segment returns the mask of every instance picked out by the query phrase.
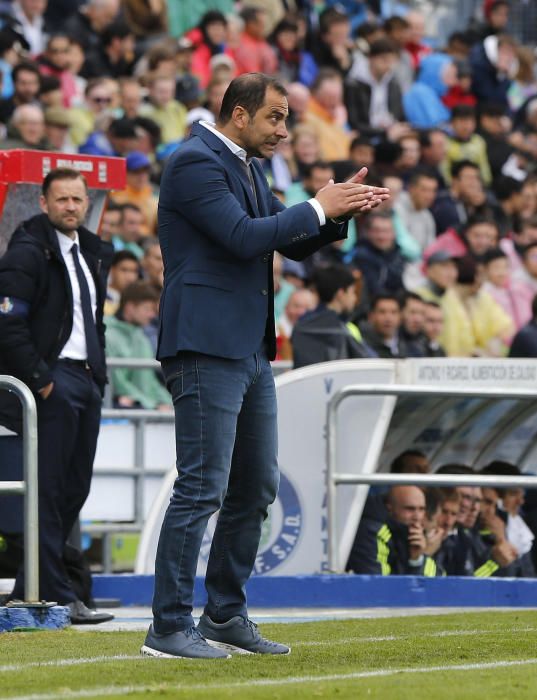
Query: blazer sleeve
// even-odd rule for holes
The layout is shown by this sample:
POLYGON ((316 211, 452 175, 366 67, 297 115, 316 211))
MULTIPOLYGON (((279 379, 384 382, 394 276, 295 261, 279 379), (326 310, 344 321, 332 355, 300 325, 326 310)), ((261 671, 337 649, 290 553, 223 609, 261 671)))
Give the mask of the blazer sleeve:
POLYGON ((284 246, 313 238, 318 241, 320 224, 316 213, 308 202, 301 203, 287 209, 283 207, 274 211, 270 217, 251 218, 242 207, 233 193, 227 180, 224 165, 215 158, 201 151, 191 149, 183 151, 173 164, 161 191, 161 214, 167 209, 171 209, 184 217, 196 228, 240 259, 249 259, 284 246))
MULTIPOLYGON (((339 224, 327 219, 326 224, 320 228, 318 236, 284 246, 281 246, 276 250, 286 257, 295 260, 302 260, 315 252, 320 248, 334 241, 346 238, 348 229, 348 222, 339 224)), ((272 195, 272 212, 285 211, 285 207, 282 203, 276 196, 272 195)), ((306 202, 307 206, 313 210, 310 204, 306 202)), ((316 219, 317 214, 314 211, 316 219)))

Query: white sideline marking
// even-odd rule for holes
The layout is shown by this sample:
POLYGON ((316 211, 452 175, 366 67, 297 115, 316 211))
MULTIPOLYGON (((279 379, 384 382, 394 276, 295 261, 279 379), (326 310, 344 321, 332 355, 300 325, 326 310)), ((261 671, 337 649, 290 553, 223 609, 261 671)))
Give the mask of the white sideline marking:
MULTIPOLYGON (((328 645, 332 646, 350 643, 365 643, 391 641, 400 641, 415 638, 416 635, 408 634, 402 634, 398 635, 394 635, 363 637, 355 637, 345 638, 328 641, 300 641, 292 643, 292 647, 298 647, 323 646, 328 645)), ((496 629, 484 630, 448 630, 436 632, 421 633, 419 638, 438 638, 462 636, 471 636, 488 634, 509 633, 537 632, 537 628, 531 627, 526 627, 522 628, 513 628, 509 630, 500 630, 496 629)))
MULTIPOLYGON (((343 674, 334 674, 319 676, 303 676, 272 679, 261 679, 217 684, 179 685, 165 683, 142 686, 138 685, 113 687, 108 686, 104 687, 74 691, 57 691, 52 693, 36 694, 21 696, 10 696, 10 700, 49 700, 96 697, 104 697, 112 695, 127 695, 131 693, 160 693, 166 690, 190 692, 195 691, 222 690, 246 687, 272 687, 312 682, 317 683, 322 682, 354 680, 377 677, 387 677, 400 674, 418 674, 451 671, 469 671, 537 665, 537 658, 532 659, 512 660, 456 665, 442 665, 438 666, 383 669, 343 674)), ((161 660, 160 663, 170 663, 170 660, 161 660)))
MULTIPOLYGON (((29 668, 52 667, 65 667, 117 661, 134 661, 143 660, 141 654, 135 655, 104 655, 89 657, 30 662, 25 664, 16 664, 0 665, 0 673, 19 672, 29 668)), ((291 647, 307 647, 344 645, 354 643, 368 643, 412 639, 416 635, 403 634, 399 635, 393 635, 362 637, 353 637, 327 641, 302 641, 291 643, 291 647)), ((502 633, 512 633, 537 632, 537 627, 521 627, 508 630, 489 629, 485 630, 450 630, 420 634, 420 638, 435 638, 480 635, 502 633)))

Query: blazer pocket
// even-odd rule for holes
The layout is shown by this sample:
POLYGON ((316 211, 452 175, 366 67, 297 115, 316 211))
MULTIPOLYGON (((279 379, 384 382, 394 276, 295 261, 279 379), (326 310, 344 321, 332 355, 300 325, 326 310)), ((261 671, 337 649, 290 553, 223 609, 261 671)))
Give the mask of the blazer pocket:
POLYGON ((185 273, 183 276, 183 283, 187 285, 202 286, 214 288, 225 291, 232 292, 233 288, 232 283, 227 278, 222 275, 204 272, 191 271, 185 273))

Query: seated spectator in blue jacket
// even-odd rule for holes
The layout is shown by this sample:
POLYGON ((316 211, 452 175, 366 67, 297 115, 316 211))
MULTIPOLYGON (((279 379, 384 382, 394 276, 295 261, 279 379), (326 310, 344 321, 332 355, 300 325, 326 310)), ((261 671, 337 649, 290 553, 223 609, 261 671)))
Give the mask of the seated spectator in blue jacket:
POLYGON ((391 211, 372 212, 363 222, 363 236, 359 238, 353 259, 353 263, 362 273, 366 281, 369 292, 373 295, 381 293, 398 294, 403 288, 402 278, 405 265, 405 260, 396 240, 391 211))
POLYGON ((358 574, 397 575, 418 575, 430 577, 443 574, 433 559, 425 553, 427 546, 424 528, 426 509, 425 493, 417 486, 392 486, 387 496, 386 504, 388 516, 384 523, 362 518, 347 564, 346 569, 358 574))
POLYGON ((417 80, 405 94, 403 98, 403 105, 407 120, 415 127, 428 129, 436 127, 448 121, 450 114, 449 109, 443 104, 442 99, 450 87, 454 85, 457 79, 456 69, 452 58, 446 54, 440 53, 435 53, 424 57, 421 62, 419 75, 417 80))
POLYGON ((532 319, 516 333, 511 345, 509 353, 509 357, 518 358, 524 358, 537 357, 537 294, 532 301, 532 319))

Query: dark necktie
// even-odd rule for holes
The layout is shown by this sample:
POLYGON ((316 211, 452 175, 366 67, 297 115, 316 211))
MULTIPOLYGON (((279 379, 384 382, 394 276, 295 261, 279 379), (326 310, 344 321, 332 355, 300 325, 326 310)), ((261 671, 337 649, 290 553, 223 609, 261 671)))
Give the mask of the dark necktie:
POLYGON ((255 183, 251 167, 251 164, 245 163, 245 166, 248 177, 250 184, 256 203, 259 209, 255 184, 255 183))
POLYGON ((87 361, 94 374, 101 374, 103 369, 103 361, 102 350, 100 345, 95 322, 93 316, 90 292, 86 277, 80 263, 78 252, 78 246, 75 242, 71 249, 80 291, 80 296, 87 350, 87 361))

